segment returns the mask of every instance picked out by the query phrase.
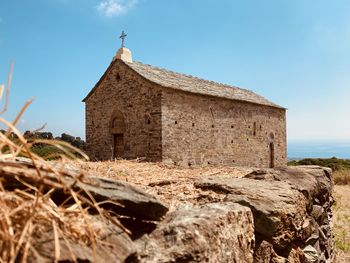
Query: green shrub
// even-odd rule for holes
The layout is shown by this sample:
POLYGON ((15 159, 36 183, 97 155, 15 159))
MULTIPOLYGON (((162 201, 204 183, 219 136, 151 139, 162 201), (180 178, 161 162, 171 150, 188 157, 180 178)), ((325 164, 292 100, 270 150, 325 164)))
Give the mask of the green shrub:
POLYGON ((37 155, 47 160, 54 160, 59 158, 61 154, 65 154, 60 150, 56 147, 51 145, 34 145, 36 146, 32 146, 31 151, 37 155))
POLYGON ((334 171, 345 170, 350 169, 350 160, 344 159, 339 159, 335 157, 331 157, 333 158, 322 159, 324 158, 308 158, 296 161, 292 161, 288 162, 288 165, 292 166, 299 165, 316 165, 330 168, 334 171))

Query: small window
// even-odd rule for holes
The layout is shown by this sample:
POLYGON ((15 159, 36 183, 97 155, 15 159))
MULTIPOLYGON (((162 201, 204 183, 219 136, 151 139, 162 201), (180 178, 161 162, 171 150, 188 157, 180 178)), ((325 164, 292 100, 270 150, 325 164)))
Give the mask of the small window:
POLYGON ((151 122, 151 120, 149 118, 147 121, 147 124, 150 124, 151 122))
POLYGON ((176 122, 175 120, 175 124, 178 124, 177 120, 176 122))
POLYGON ((196 126, 195 125, 195 123, 192 123, 192 127, 196 126))
POLYGON ((234 128, 234 125, 231 125, 231 129, 234 128))
POLYGON ((120 77, 119 73, 117 73, 116 78, 117 81, 120 81, 121 79, 121 75, 120 77))
POLYGON ((188 165, 190 168, 192 164, 189 162, 188 165))
POLYGON ((232 143, 235 141, 231 140, 231 144, 232 143))
POLYGON ((253 135, 256 136, 256 131, 257 133, 256 128, 256 122, 254 122, 253 129, 253 135))
POLYGON ((212 125, 212 128, 216 127, 214 126, 216 125, 212 125))

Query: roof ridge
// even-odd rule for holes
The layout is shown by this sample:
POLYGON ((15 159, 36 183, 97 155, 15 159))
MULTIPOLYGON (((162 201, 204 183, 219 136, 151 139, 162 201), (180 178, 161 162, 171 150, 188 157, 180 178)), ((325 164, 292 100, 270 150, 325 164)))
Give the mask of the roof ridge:
POLYGON ((156 69, 169 72, 172 73, 184 76, 195 79, 207 82, 229 88, 238 89, 254 93, 255 94, 257 94, 248 89, 243 88, 228 84, 223 83, 221 82, 210 80, 192 75, 184 73, 177 72, 169 69, 156 66, 140 62, 141 61, 135 61, 132 63, 138 63, 142 65, 148 66, 153 68, 156 69))
POLYGON ((162 86, 195 93, 218 97, 221 97, 235 100, 242 101, 284 109, 286 109, 268 100, 264 97, 251 90, 246 89, 231 85, 209 80, 191 75, 177 72, 164 68, 147 64, 137 61, 131 63, 123 61, 126 65, 147 79, 156 83, 162 86))

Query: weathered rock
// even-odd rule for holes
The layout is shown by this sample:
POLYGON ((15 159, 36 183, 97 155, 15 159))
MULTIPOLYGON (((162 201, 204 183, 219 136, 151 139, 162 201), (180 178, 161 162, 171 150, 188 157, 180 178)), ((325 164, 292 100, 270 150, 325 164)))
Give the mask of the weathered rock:
POLYGON ((302 226, 301 238, 302 240, 306 240, 315 232, 317 228, 317 224, 313 218, 306 218, 302 226))
POLYGON ((111 209, 111 208, 119 214, 123 214, 128 216, 135 217, 141 220, 160 220, 168 210, 168 208, 153 196, 147 193, 142 190, 132 186, 130 184, 120 181, 97 177, 87 177, 82 180, 75 183, 72 182, 73 187, 77 190, 89 191, 93 196, 97 202, 105 202, 101 206, 107 209, 111 209))
POLYGON ((167 216, 149 236, 145 236, 137 242, 139 249, 137 253, 129 258, 129 262, 232 262, 253 262, 254 236, 253 216, 249 208, 237 204, 227 203, 214 203, 197 207, 189 205, 180 207, 175 211, 167 215, 167 216))
POLYGON ((208 177, 199 179, 194 185, 198 188, 215 191, 226 195, 226 201, 236 202, 251 208, 254 215, 255 231, 263 236, 279 249, 285 249, 298 235, 298 230, 302 227, 306 213, 306 208, 307 204, 305 199, 302 194, 286 182, 276 181, 267 181, 242 178, 232 178, 216 176, 217 177, 208 177))
POLYGON ((318 254, 316 249, 310 245, 309 245, 307 246, 303 249, 303 251, 305 256, 306 262, 307 263, 314 263, 318 262, 318 254))
MULTIPOLYGON (((58 261, 63 262, 123 262, 128 256, 136 251, 135 246, 129 236, 121 229, 115 225, 96 216, 90 220, 90 226, 98 235, 98 242, 96 242, 95 256, 92 244, 86 243, 81 240, 77 241, 70 238, 66 239, 66 240, 61 236, 58 243, 59 247, 59 256, 58 261)), ((28 262, 43 263, 53 262, 53 259, 55 255, 55 247, 54 236, 52 228, 46 226, 46 229, 39 235, 33 235, 32 239, 32 247, 28 262)))
MULTIPOLYGON (((125 182, 96 176, 83 175, 80 170, 75 167, 68 164, 58 163, 54 168, 67 175, 59 177, 67 187, 71 188, 77 192, 84 194, 89 198, 87 193, 93 197, 95 201, 101 203, 101 207, 119 214, 137 218, 141 220, 159 221, 166 213, 169 209, 153 196, 125 182)), ((9 171, 1 170, 1 175, 3 179, 3 184, 6 189, 8 187, 13 188, 23 187, 23 184, 18 182, 15 178, 9 171)), ((33 167, 31 161, 22 157, 19 162, 13 163, 15 165, 21 165, 28 168, 33 174, 37 174, 33 167)), ((60 203, 64 202, 68 196, 62 191, 56 191, 52 198, 55 202, 60 203)), ((28 176, 20 179, 35 186, 39 181, 37 176, 28 176)), ((49 180, 57 182, 57 178, 54 173, 47 171, 44 176, 49 180)), ((47 185, 47 190, 51 190, 50 185, 47 185)), ((41 182, 45 187, 45 181, 41 182)))
POLYGON ((304 253, 301 248, 297 247, 298 248, 293 248, 290 252, 286 261, 286 263, 305 263, 305 257, 304 253))
POLYGON ((313 234, 305 241, 306 246, 307 245, 314 245, 319 239, 319 235, 313 234))
POLYGON ((332 190, 333 186, 332 176, 331 174, 332 172, 330 168, 326 168, 317 166, 298 166, 296 167, 284 167, 273 169, 260 169, 249 174, 244 177, 246 178, 273 181, 283 181, 293 185, 297 189, 304 194, 304 195, 308 200, 311 205, 316 197, 320 203, 320 201, 325 202, 332 190))
MULTIPOLYGON (((146 182, 145 187, 161 189, 158 194, 167 193, 163 198, 176 198, 177 204, 172 206, 173 210, 167 214, 167 207, 152 196, 126 183, 92 176, 82 176, 77 169, 65 165, 62 169, 67 170, 67 176, 62 177, 65 184, 81 194, 87 192, 104 208, 111 211, 132 234, 128 235, 106 218, 93 220, 94 224, 100 225, 96 232, 103 241, 96 244, 95 257, 91 245, 83 242, 75 242, 73 236, 66 241, 59 237, 60 253, 59 260, 67 262, 72 261, 72 252, 77 260, 84 262, 136 262, 140 263, 185 262, 254 262, 279 263, 332 262, 333 257, 332 222, 332 178, 329 170, 318 167, 306 167, 270 169, 259 169, 242 178, 235 178, 225 175, 196 177, 196 181, 189 180, 177 181, 171 178, 153 183, 146 182), (177 195, 184 189, 192 192, 184 198, 177 195), (187 205, 177 205, 182 198, 187 205), (174 185, 181 187, 174 191, 174 185)), ((53 233, 49 226, 42 236, 34 235, 30 255, 30 262, 52 262, 55 252, 53 233)), ((2 183, 8 191, 20 185, 19 181, 0 165, 0 172, 2 176, 2 183)), ((58 204, 68 196, 59 187, 51 197, 58 204)), ((35 185, 38 180, 33 176, 20 179, 35 185)), ((96 217, 96 209, 87 209, 91 217, 96 217)), ((52 183, 53 175, 48 171, 48 177, 52 183)), ((28 169, 32 169, 31 163, 27 163, 28 169)))
POLYGON ((323 215, 324 211, 323 207, 322 207, 318 205, 313 205, 312 209, 312 213, 311 214, 315 219, 317 222, 322 215, 323 215))
POLYGON ((274 252, 272 244, 268 243, 267 241, 263 240, 255 250, 254 257, 254 263, 270 263, 273 256, 275 252, 274 252))
MULTIPOLYGON (((284 258, 280 256, 278 256, 274 250, 273 245, 268 242, 264 240, 261 243, 256 246, 254 254, 254 263, 285 263, 287 262, 286 258, 284 258)), ((299 262, 294 262, 297 263, 301 263, 299 262)))

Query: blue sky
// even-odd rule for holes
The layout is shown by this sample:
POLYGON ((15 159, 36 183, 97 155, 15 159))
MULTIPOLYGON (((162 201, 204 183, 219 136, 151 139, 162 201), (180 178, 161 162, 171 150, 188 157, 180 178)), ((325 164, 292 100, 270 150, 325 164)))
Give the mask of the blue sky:
POLYGON ((295 0, 291 1, 281 0, 73 0, 0 0, 0 83, 5 82, 10 62, 15 60, 15 72, 8 115, 11 119, 27 99, 35 97, 35 101, 28 110, 19 126, 22 130, 38 128, 47 122, 47 130, 53 131, 56 135, 65 132, 84 138, 84 105, 81 101, 102 75, 120 45, 119 36, 123 29, 127 32, 126 46, 132 50, 134 59, 142 62, 201 77, 250 89, 287 108, 288 142, 294 146, 301 142, 324 142, 331 143, 350 142, 350 17, 350 2, 346 0, 295 0))

